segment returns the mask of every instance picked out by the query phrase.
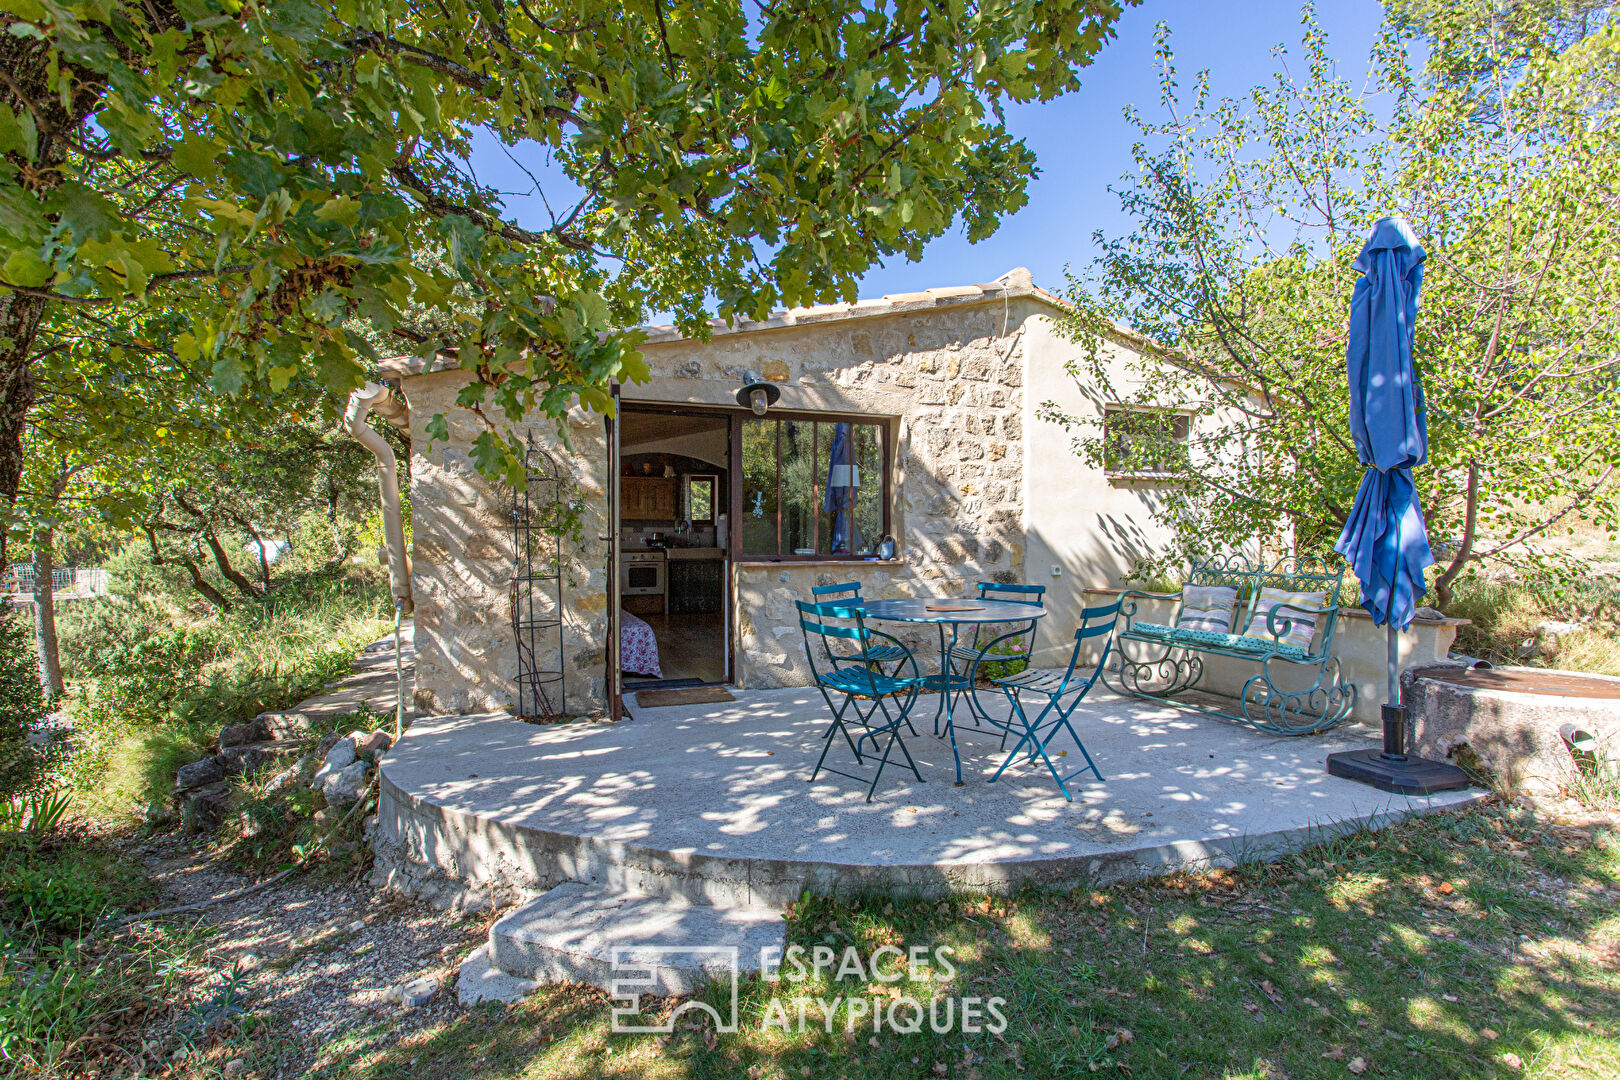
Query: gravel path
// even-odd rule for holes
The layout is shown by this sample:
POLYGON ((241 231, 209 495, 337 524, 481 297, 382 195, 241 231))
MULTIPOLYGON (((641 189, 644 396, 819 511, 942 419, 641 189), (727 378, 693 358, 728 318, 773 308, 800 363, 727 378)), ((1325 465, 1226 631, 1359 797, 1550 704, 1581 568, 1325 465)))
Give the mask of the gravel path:
MULTIPOLYGON (((274 1077, 305 1076, 323 1045, 384 1029, 390 1043, 461 1011, 453 985, 460 960, 485 940, 494 914, 461 915, 374 890, 365 880, 315 873, 296 875, 271 889, 171 919, 206 926, 211 934, 206 980, 214 990, 223 986, 234 968, 244 1012, 279 1029, 274 1040, 256 1034, 238 1075, 274 1077), (399 1002, 399 987, 418 978, 430 979, 438 988, 427 1005, 408 1009, 399 1002)), ((163 906, 200 902, 252 884, 254 879, 212 862, 208 845, 166 836, 136 849, 149 873, 165 890, 163 906)), ((224 1045, 203 1050, 215 1067, 235 1055, 228 1037, 224 1045)))
MULTIPOLYGON (((397 1041, 460 1012, 454 982, 461 959, 485 941, 494 912, 463 916, 373 889, 367 873, 342 876, 328 869, 299 872, 280 884, 233 901, 164 919, 167 924, 205 927, 210 937, 203 983, 188 996, 205 1000, 226 986, 234 970, 243 1018, 175 1071, 195 1075, 278 1078, 306 1076, 325 1046, 397 1041), (437 988, 425 1006, 406 1008, 400 1001, 400 987, 417 979, 429 979, 437 988)), ((253 884, 255 879, 222 864, 209 840, 168 834, 131 849, 164 893, 158 907, 200 903, 253 884)), ((362 705, 386 714, 392 710, 395 690, 392 636, 362 650, 351 673, 291 710, 316 716, 349 712, 362 705)), ((415 674, 410 624, 403 635, 406 679, 415 674)))

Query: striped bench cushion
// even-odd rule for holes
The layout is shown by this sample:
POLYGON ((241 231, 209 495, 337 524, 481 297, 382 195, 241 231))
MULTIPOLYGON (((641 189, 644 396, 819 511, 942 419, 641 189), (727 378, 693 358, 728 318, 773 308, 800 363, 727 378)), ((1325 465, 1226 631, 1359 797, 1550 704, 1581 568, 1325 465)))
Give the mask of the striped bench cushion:
POLYGON ((1231 630, 1238 593, 1236 587, 1209 585, 1185 585, 1182 591, 1182 607, 1177 620, 1178 628, 1201 632, 1226 633, 1231 630))
MULTIPOLYGON (((1273 640, 1267 619, 1278 604, 1294 604, 1315 608, 1322 607, 1326 596, 1324 592, 1294 592, 1268 587, 1262 589, 1249 625, 1244 632, 1246 636, 1264 639, 1269 642, 1273 640)), ((1280 626, 1286 619, 1290 628, 1279 640, 1303 649, 1309 648, 1315 633, 1318 617, 1316 613, 1287 608, 1277 613, 1277 621, 1280 626)))

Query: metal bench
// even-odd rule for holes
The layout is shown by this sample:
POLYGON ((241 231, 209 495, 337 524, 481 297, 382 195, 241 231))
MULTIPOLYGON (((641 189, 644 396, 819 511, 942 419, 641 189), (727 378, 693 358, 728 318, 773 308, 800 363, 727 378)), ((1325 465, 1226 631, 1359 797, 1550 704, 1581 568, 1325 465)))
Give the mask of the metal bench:
POLYGON ((1185 593, 1121 592, 1121 622, 1115 654, 1101 676, 1106 686, 1118 693, 1202 711, 1275 734, 1302 735, 1325 731, 1349 720, 1356 700, 1356 687, 1345 679, 1339 659, 1331 654, 1344 569, 1290 557, 1267 569, 1240 555, 1227 555, 1193 565, 1186 586, 1224 586, 1236 589, 1235 617, 1226 633, 1180 626, 1185 593), (1204 686, 1204 654, 1256 662, 1261 666, 1236 696, 1204 686), (1264 588, 1324 594, 1320 607, 1278 601, 1258 612, 1264 588), (1176 609, 1168 625, 1137 620, 1138 608, 1143 599, 1175 601, 1176 609), (1315 615, 1315 631, 1305 646, 1285 641, 1298 618, 1289 612, 1315 615), (1237 702, 1237 712, 1176 696, 1192 691, 1237 702), (1245 634, 1257 616, 1263 617, 1267 636, 1245 634))

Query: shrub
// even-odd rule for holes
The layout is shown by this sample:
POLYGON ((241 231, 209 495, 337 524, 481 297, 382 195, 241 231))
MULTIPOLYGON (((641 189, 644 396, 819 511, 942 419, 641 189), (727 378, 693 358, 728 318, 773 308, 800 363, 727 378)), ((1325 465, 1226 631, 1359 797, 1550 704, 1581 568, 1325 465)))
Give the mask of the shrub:
POLYGON ((59 648, 64 673, 70 680, 85 678, 105 663, 104 655, 134 641, 171 630, 175 624, 169 610, 155 601, 112 596, 93 601, 64 604, 56 611, 59 648))
POLYGON ((154 888, 131 862, 91 845, 81 831, 42 838, 28 837, 0 841, 0 924, 28 938, 50 940, 84 934, 107 912, 130 908, 154 893, 154 888))
POLYGON ((40 686, 32 628, 20 610, 7 603, 0 603, 0 799, 28 789, 37 783, 45 765, 45 755, 28 741, 27 736, 47 714, 48 707, 40 686))
MULTIPOLYGON (((133 809, 160 807, 168 799, 176 767, 205 755, 220 727, 251 718, 255 713, 294 705, 349 669, 356 648, 381 634, 391 606, 380 569, 335 567, 282 582, 264 599, 131 639, 117 634, 86 633, 80 640, 95 645, 75 659, 85 676, 73 708, 78 734, 71 775, 92 814, 121 816, 133 809)), ((160 609, 125 604, 125 609, 152 612, 160 609)))

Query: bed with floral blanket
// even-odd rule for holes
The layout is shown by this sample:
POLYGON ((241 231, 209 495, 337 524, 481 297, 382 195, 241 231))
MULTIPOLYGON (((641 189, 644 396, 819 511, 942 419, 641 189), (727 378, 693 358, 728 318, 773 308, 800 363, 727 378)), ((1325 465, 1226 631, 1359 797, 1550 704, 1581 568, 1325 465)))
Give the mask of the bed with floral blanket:
POLYGON ((626 673, 662 678, 656 637, 652 628, 646 621, 627 611, 621 611, 621 670, 626 673))

